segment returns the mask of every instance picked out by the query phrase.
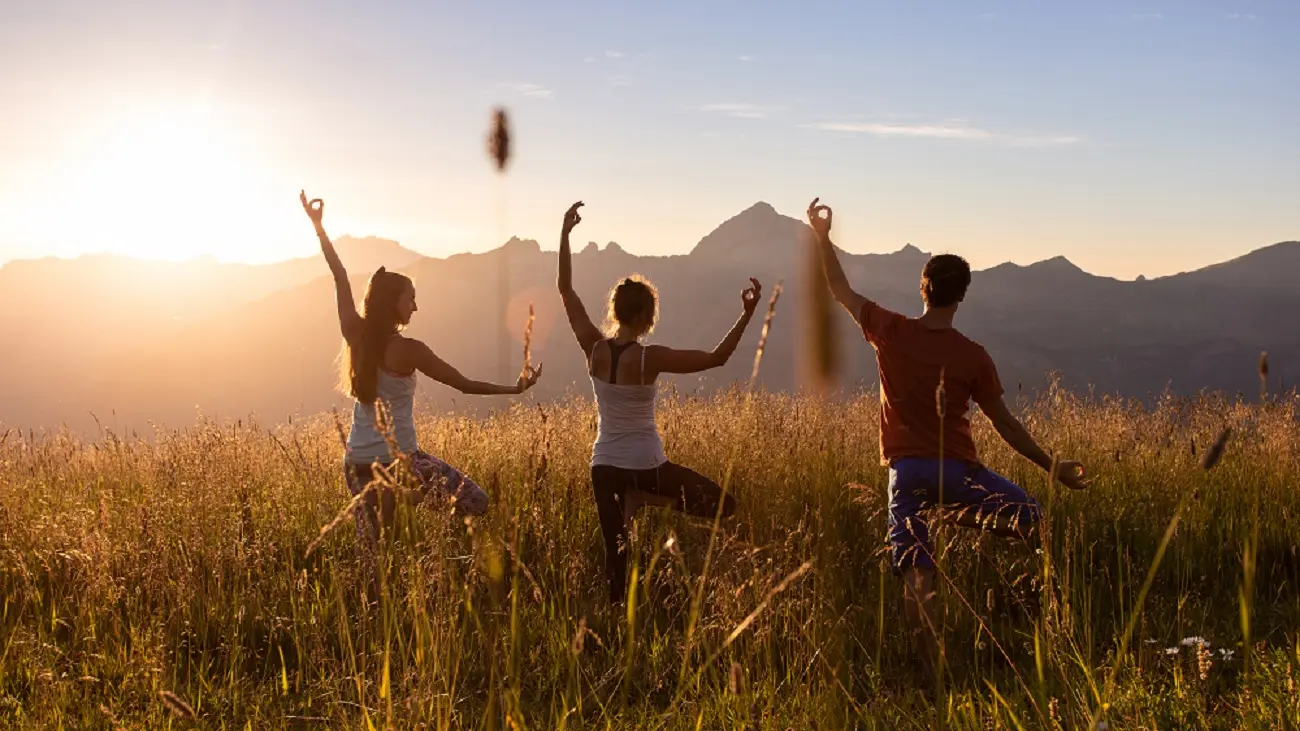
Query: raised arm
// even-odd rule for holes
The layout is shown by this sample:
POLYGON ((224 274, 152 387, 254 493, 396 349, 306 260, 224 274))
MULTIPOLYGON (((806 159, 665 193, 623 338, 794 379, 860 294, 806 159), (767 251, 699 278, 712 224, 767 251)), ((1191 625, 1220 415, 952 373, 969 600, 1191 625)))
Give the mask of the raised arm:
MULTIPOLYGON (((1051 472, 1053 465, 1052 457, 1041 448, 1020 420, 1011 413, 1003 398, 995 398, 981 404, 981 408, 989 418, 994 428, 1004 441, 1018 453, 1047 472, 1051 472)), ((1084 478, 1083 464, 1075 461, 1061 460, 1056 462, 1056 479, 1072 489, 1082 489, 1088 486, 1090 481, 1084 478)))
POLYGON ((584 353, 590 353, 593 345, 602 338, 601 333, 591 321, 585 307, 572 286, 572 272, 570 238, 571 230, 582 220, 577 210, 584 204, 580 201, 573 204, 565 214, 560 241, 557 285, 572 329, 584 353))
POLYGON ((506 385, 469 379, 439 357, 423 341, 407 338, 394 339, 388 354, 394 370, 404 371, 416 369, 432 379, 445 384, 463 393, 473 395, 499 395, 520 394, 532 387, 542 375, 541 363, 536 368, 528 367, 522 372, 515 385, 506 385))
POLYGON ((808 209, 809 222, 814 232, 815 244, 817 248, 827 283, 835 299, 857 320, 861 317, 862 309, 867 299, 852 289, 842 268, 830 236, 833 214, 829 206, 818 205, 819 198, 814 198, 808 209))
POLYGON ((761 284, 751 277, 752 286, 742 291, 742 313, 722 340, 711 351, 697 350, 680 350, 654 344, 646 349, 646 369, 645 378, 652 379, 660 373, 692 373, 719 367, 726 364, 736 348, 754 312, 761 295, 761 284))
POLYGON ((360 337, 363 327, 363 321, 356 308, 349 280, 345 269, 333 245, 323 227, 323 201, 319 199, 308 200, 304 191, 300 191, 300 200, 305 211, 313 223, 321 248, 334 279, 340 328, 344 338, 350 341, 360 337))

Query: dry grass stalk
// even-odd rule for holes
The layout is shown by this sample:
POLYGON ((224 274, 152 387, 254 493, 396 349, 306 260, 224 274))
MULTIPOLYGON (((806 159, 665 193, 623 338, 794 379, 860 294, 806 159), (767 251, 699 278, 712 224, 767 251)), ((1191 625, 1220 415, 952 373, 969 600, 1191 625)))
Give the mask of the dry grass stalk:
POLYGON ((126 728, 111 710, 105 704, 100 704, 98 709, 105 717, 109 724, 115 731, 119 731, 126 728))
POLYGON ((729 692, 733 695, 741 695, 744 689, 743 676, 743 669, 739 662, 733 661, 730 668, 728 686, 729 692))
POLYGON ((773 290, 761 332, 751 375, 751 386, 756 381, 765 347, 770 331, 775 312, 776 304, 782 291, 782 282, 778 281, 773 290))
POLYGON ((1225 427, 1211 446, 1204 454, 1202 460, 1201 465, 1204 470, 1209 470, 1216 466, 1221 458, 1231 433, 1231 427, 1225 427))
POLYGON ((718 651, 719 652, 730 645, 754 622, 775 596, 785 590, 792 582, 800 577, 812 568, 812 560, 806 560, 794 571, 789 574, 783 580, 770 590, 756 608, 739 623, 722 644, 718 651))
POLYGON ((166 690, 162 690, 158 693, 163 703, 169 710, 175 716, 189 720, 197 720, 197 716, 191 706, 184 700, 173 692, 166 690))
POLYGON ((303 558, 309 558, 325 537, 331 533, 357 511, 359 511, 368 494, 374 491, 380 483, 373 479, 343 507, 330 522, 321 528, 317 537, 308 545, 303 558))
POLYGON ((341 445, 346 449, 348 439, 347 438, 347 434, 344 430, 337 408, 331 409, 331 411, 335 428, 341 445))
POLYGON ((510 136, 507 115, 503 108, 498 108, 493 111, 492 124, 488 139, 488 149, 490 157, 495 163, 499 172, 504 170, 510 159, 511 152, 510 147, 510 136))
POLYGON ((523 348, 523 368, 522 372, 526 376, 531 366, 531 350, 532 332, 535 320, 535 315, 533 303, 529 303, 528 317, 524 331, 523 340, 524 344, 523 348))
POLYGON ((1267 351, 1262 351, 1259 358, 1258 368, 1258 372, 1260 380, 1261 397, 1261 401, 1266 400, 1268 391, 1269 364, 1267 351))

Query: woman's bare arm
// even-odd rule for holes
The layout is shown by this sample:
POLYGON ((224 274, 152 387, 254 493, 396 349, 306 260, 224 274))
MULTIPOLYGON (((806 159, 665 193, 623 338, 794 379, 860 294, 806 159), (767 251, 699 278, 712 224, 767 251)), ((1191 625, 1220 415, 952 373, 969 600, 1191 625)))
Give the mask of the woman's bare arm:
POLYGON ((304 191, 300 191, 300 199, 305 211, 313 223, 321 248, 334 279, 340 328, 344 338, 350 341, 360 337, 363 327, 363 322, 355 307, 355 303, 347 273, 333 245, 323 227, 323 202, 319 199, 308 200, 304 191))
POLYGON ((595 343, 602 339, 600 331, 591 321, 583 303, 572 286, 572 272, 570 238, 570 233, 581 219, 577 209, 582 206, 582 202, 577 202, 566 212, 560 241, 557 283, 569 322, 577 340, 585 353, 590 353, 595 343))
POLYGON ((520 394, 532 387, 543 373, 541 363, 536 368, 528 367, 519 377, 515 384, 507 385, 470 379, 438 356, 423 341, 407 338, 396 339, 388 351, 388 359, 394 371, 403 372, 413 369, 418 370, 428 377, 469 395, 499 395, 520 394))
POLYGON ((752 286, 742 292, 742 313, 722 340, 711 351, 697 350, 682 350, 656 345, 648 347, 646 353, 646 370, 645 377, 652 378, 660 373, 692 373, 719 367, 726 364, 736 348, 754 312, 761 295, 761 285, 756 279, 750 278, 752 286))

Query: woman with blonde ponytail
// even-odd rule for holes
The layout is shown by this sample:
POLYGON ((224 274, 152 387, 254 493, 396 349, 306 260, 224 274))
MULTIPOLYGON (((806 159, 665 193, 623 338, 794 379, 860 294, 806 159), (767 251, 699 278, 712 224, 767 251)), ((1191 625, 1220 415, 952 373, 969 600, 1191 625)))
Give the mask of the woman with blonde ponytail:
MULTIPOLYGON (((541 367, 525 369, 513 386, 472 380, 438 357, 424 342, 400 334, 417 309, 415 288, 408 276, 380 267, 369 280, 360 315, 356 309, 347 273, 323 227, 323 202, 300 193, 301 204, 313 224, 335 282, 338 316, 344 343, 340 389, 355 400, 344 460, 347 485, 354 496, 373 480, 373 464, 389 465, 403 455, 409 470, 398 478, 415 480, 414 501, 421 501, 432 491, 440 492, 462 513, 481 516, 488 508, 488 496, 477 484, 455 468, 419 448, 412 413, 417 371, 468 395, 520 394, 534 385, 541 374, 541 367), (387 436, 391 435, 398 454, 394 454, 387 436)), ((390 487, 367 493, 364 523, 358 522, 358 534, 367 543, 373 543, 378 533, 376 506, 386 529, 391 527, 395 498, 390 487)))
POLYGON ((570 231, 581 221, 578 201, 565 214, 560 241, 557 284, 576 340, 584 351, 598 409, 598 432, 591 459, 592 486, 605 546, 606 575, 610 601, 620 604, 626 597, 629 528, 639 508, 649 505, 664 506, 703 518, 732 516, 737 501, 714 481, 666 458, 655 418, 656 380, 660 374, 700 372, 725 365, 737 346, 761 297, 761 283, 750 277, 751 286, 741 292, 742 312, 725 336, 712 350, 686 350, 641 343, 652 330, 658 318, 658 293, 650 282, 635 274, 620 281, 610 293, 604 334, 593 324, 572 285, 570 231))

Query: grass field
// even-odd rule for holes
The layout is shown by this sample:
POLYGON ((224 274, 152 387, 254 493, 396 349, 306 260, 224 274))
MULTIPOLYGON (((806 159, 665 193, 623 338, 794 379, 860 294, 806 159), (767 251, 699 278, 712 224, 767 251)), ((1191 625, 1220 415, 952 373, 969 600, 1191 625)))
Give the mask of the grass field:
POLYGON ((739 513, 719 526, 653 510, 639 520, 634 552, 636 591, 627 609, 610 609, 604 599, 603 556, 586 463, 595 431, 595 408, 586 401, 515 407, 482 419, 421 414, 421 446, 468 471, 494 498, 490 513, 466 525, 441 506, 404 510, 396 542, 385 547, 382 598, 367 606, 350 521, 307 549, 347 502, 338 432, 332 416, 284 425, 198 425, 144 441, 106 433, 94 441, 7 431, 0 448, 0 726, 7 728, 438 728, 533 729, 1088 728, 1096 716, 1111 728, 1300 728, 1300 555, 1300 427, 1295 396, 1262 407, 1213 398, 1163 401, 1153 407, 1056 391, 1021 405, 1027 424, 1046 446, 1087 463, 1097 482, 1084 493, 1049 488, 1042 474, 1007 450, 979 416, 976 436, 990 466, 1023 483, 1049 511, 1041 542, 1026 545, 947 527, 938 529, 946 672, 938 677, 916 670, 902 625, 899 581, 884 568, 885 471, 878 463, 875 395, 844 402, 735 391, 704 398, 668 394, 659 414, 669 457, 726 483, 739 500, 739 513), (1200 460, 1225 426, 1233 428, 1221 461, 1207 471, 1200 460))

